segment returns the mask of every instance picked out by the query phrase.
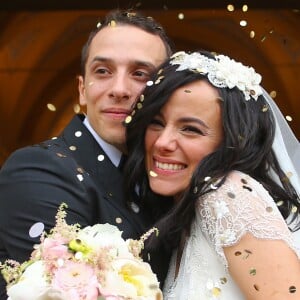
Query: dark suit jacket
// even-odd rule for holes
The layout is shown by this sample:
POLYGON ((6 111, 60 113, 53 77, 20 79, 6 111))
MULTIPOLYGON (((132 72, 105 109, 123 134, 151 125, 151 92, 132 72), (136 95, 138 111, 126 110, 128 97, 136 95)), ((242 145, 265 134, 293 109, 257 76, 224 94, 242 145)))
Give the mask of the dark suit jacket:
MULTIPOLYGON (((82 122, 83 116, 74 117, 59 138, 46 141, 40 144, 20 149, 13 153, 3 166, 0 172, 0 259, 3 263, 6 258, 14 259, 21 262, 28 259, 33 249, 33 244, 39 243, 39 237, 33 238, 29 236, 29 230, 34 223, 43 222, 46 231, 54 226, 57 209, 62 202, 67 203, 67 220, 69 224, 80 223, 83 227, 99 223, 108 223, 118 226, 123 232, 123 238, 137 238, 145 232, 151 225, 151 221, 145 213, 141 210, 137 213, 125 207, 122 186, 122 175, 119 169, 115 167, 82 122)), ((6 299, 4 295, 4 282, 1 277, 0 299, 6 299)), ((162 266, 152 265, 153 270, 158 271, 162 266)), ((158 274, 159 279, 163 280, 164 275, 158 274)))

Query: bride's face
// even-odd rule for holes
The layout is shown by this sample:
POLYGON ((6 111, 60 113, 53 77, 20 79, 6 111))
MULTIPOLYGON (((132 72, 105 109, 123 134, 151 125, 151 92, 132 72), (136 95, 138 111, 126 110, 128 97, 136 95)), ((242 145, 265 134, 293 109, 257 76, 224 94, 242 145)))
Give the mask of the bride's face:
POLYGON ((157 116, 153 119, 146 131, 145 139, 146 159, 146 167, 148 174, 150 186, 153 191, 159 194, 167 196, 176 196, 183 192, 188 186, 192 175, 195 169, 201 160, 216 149, 221 143, 223 136, 221 117, 221 109, 219 95, 216 89, 205 81, 199 80, 186 85, 176 90, 157 116))

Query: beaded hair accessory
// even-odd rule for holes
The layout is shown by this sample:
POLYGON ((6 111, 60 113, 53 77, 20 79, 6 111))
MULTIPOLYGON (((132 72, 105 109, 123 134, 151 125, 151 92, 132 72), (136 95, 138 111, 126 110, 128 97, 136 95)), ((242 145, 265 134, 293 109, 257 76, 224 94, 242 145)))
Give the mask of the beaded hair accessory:
POLYGON ((214 60, 206 56, 196 52, 189 54, 183 51, 172 54, 170 64, 173 65, 179 65, 176 71, 188 70, 207 75, 208 79, 213 86, 220 88, 228 87, 230 89, 237 87, 245 96, 245 100, 250 100, 251 97, 257 101, 258 96, 263 94, 260 84, 262 78, 260 74, 256 73, 254 69, 232 59, 224 55, 217 55, 214 60))

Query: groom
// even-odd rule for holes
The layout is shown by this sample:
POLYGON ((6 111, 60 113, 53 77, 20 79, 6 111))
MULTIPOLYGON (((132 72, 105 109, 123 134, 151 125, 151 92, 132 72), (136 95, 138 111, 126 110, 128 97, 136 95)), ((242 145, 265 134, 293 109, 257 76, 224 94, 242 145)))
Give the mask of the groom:
MULTIPOLYGON (((135 13, 117 11, 109 14, 100 27, 93 31, 83 48, 81 61, 82 69, 79 78, 79 92, 80 104, 86 107, 86 115, 76 115, 66 127, 58 138, 50 140, 18 150, 10 156, 0 171, 0 260, 13 259, 21 262, 28 259, 35 243, 39 243, 39 238, 42 231, 51 229, 54 225, 56 212, 60 204, 64 202, 68 205, 67 220, 68 224, 79 223, 82 227, 99 223, 108 223, 118 226, 123 232, 123 238, 139 238, 151 225, 151 217, 136 203, 130 203, 130 209, 125 204, 122 188, 122 172, 118 167, 122 154, 126 153, 125 144, 125 130, 122 123, 154 70, 172 53, 169 40, 161 26, 152 19, 135 13)), ((158 263, 152 262, 152 268, 158 275, 159 280, 163 282, 168 261, 162 254, 158 263)), ((5 284, 1 277, 0 300, 6 299, 5 284)))

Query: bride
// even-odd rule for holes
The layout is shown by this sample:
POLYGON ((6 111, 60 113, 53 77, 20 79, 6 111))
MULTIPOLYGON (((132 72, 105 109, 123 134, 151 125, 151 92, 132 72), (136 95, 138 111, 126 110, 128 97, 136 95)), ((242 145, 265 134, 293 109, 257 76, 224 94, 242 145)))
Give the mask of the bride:
POLYGON ((139 188, 141 203, 157 218, 158 237, 152 236, 147 242, 146 249, 164 247, 173 252, 164 289, 164 299, 192 300, 197 299, 224 299, 228 300, 251 299, 300 299, 300 249, 296 242, 293 231, 297 232, 300 226, 300 188, 299 179, 300 149, 299 144, 273 101, 260 85, 261 77, 253 69, 222 55, 216 56, 203 51, 191 53, 178 52, 169 59, 147 85, 132 114, 126 120, 129 157, 125 171, 126 184, 128 195, 132 195, 134 189, 139 188))

